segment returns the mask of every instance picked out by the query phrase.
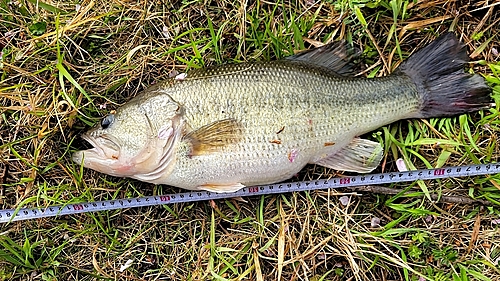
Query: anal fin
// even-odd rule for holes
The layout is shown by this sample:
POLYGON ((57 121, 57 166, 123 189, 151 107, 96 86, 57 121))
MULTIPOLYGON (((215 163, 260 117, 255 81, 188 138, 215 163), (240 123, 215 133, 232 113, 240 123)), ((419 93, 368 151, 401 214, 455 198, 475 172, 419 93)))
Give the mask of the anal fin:
POLYGON ((240 183, 234 183, 232 184, 206 184, 198 186, 198 189, 218 193, 230 193, 235 192, 245 187, 246 186, 240 183))
POLYGON ((373 171, 379 164, 383 156, 383 149, 379 143, 368 140, 356 138, 348 145, 335 153, 322 158, 321 158, 313 163, 316 164, 337 170, 363 173, 367 173, 373 171))

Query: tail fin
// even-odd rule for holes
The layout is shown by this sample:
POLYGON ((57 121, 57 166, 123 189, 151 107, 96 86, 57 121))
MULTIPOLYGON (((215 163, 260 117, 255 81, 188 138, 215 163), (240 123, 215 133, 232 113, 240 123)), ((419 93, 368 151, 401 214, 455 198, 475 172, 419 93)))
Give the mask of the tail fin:
POLYGON ((416 117, 421 118, 425 118, 456 115, 479 110, 489 108, 493 102, 490 96, 491 90, 480 75, 471 75, 464 72, 464 67, 468 60, 465 47, 456 37, 453 33, 448 33, 438 38, 427 46, 413 54, 410 58, 401 64, 398 70, 411 77, 422 97, 422 107, 419 113, 416 117))

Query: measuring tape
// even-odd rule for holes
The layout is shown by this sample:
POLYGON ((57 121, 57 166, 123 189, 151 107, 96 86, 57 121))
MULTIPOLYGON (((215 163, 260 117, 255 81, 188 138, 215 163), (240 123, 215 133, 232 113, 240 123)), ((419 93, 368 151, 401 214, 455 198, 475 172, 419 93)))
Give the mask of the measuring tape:
POLYGON ((342 177, 309 181, 282 183, 258 186, 247 187, 232 193, 217 193, 205 191, 197 191, 181 193, 124 199, 69 204, 61 206, 51 206, 44 208, 27 208, 0 210, 0 223, 40 218, 75 214, 89 212, 93 212, 168 204, 239 197, 274 194, 289 192, 318 190, 319 189, 338 188, 355 186, 372 185, 435 179, 483 175, 500 173, 500 163, 491 164, 473 165, 399 172, 394 172, 342 177))

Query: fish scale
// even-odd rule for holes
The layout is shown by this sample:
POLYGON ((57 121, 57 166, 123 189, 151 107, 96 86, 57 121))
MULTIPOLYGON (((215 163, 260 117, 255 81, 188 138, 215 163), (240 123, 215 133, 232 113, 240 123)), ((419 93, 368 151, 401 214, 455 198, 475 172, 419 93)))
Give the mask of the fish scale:
POLYGON ((87 167, 111 175, 129 177, 157 184, 165 184, 188 189, 221 192, 233 192, 245 186, 268 184, 286 180, 300 171, 306 164, 311 163, 338 170, 365 173, 375 170, 384 155, 381 143, 358 138, 363 134, 395 121, 408 118, 424 118, 450 116, 485 109, 491 106, 491 91, 481 76, 467 74, 463 70, 467 57, 464 47, 452 33, 440 37, 423 49, 412 55, 392 75, 369 79, 352 76, 351 64, 342 43, 336 43, 301 53, 279 61, 225 65, 196 70, 152 86, 106 117, 104 122, 83 135, 95 148, 74 153, 73 160, 87 167))
POLYGON ((296 174, 306 164, 323 150, 325 143, 336 143, 341 149, 354 137, 379 127, 381 123, 387 123, 407 117, 409 113, 416 111, 420 105, 416 88, 407 82, 409 78, 393 76, 382 79, 361 80, 343 77, 324 69, 298 67, 293 69, 294 62, 283 61, 278 63, 259 63, 243 65, 227 66, 220 70, 197 71, 172 86, 169 82, 159 91, 168 91, 174 100, 181 101, 186 110, 186 119, 191 128, 197 128, 222 119, 233 118, 241 122, 244 128, 243 139, 235 145, 224 147, 220 152, 204 156, 202 161, 180 155, 178 164, 167 182, 172 181, 175 185, 189 181, 192 188, 216 179, 220 182, 225 178, 230 182, 236 181, 248 185, 270 183, 296 174), (367 91, 363 94, 340 87, 347 81, 353 82, 353 88, 367 91), (225 101, 237 101, 238 107, 224 107, 225 101), (205 173, 203 182, 197 181, 191 175, 205 173), (299 155, 291 161, 288 155, 295 148, 299 155), (367 120, 363 123, 353 126, 355 120, 367 120), (281 144, 271 143, 279 137, 281 144), (253 86, 242 89, 241 84, 253 86), (286 127, 280 134, 276 134, 282 127, 286 127), (246 170, 245 174, 241 174, 240 170, 246 170), (313 125, 307 124, 310 119, 313 125))

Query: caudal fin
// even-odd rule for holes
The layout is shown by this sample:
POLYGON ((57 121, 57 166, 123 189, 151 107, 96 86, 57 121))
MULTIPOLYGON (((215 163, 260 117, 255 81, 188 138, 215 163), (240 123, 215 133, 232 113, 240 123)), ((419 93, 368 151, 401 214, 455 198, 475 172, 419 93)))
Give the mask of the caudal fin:
POLYGON ((472 75, 464 72, 464 66, 468 62, 468 58, 465 47, 452 32, 441 36, 427 46, 413 54, 410 58, 401 64, 398 70, 412 78, 422 96, 422 106, 417 118, 425 118, 456 115, 479 110, 489 108, 493 102, 490 96, 491 90, 480 75, 472 75))

